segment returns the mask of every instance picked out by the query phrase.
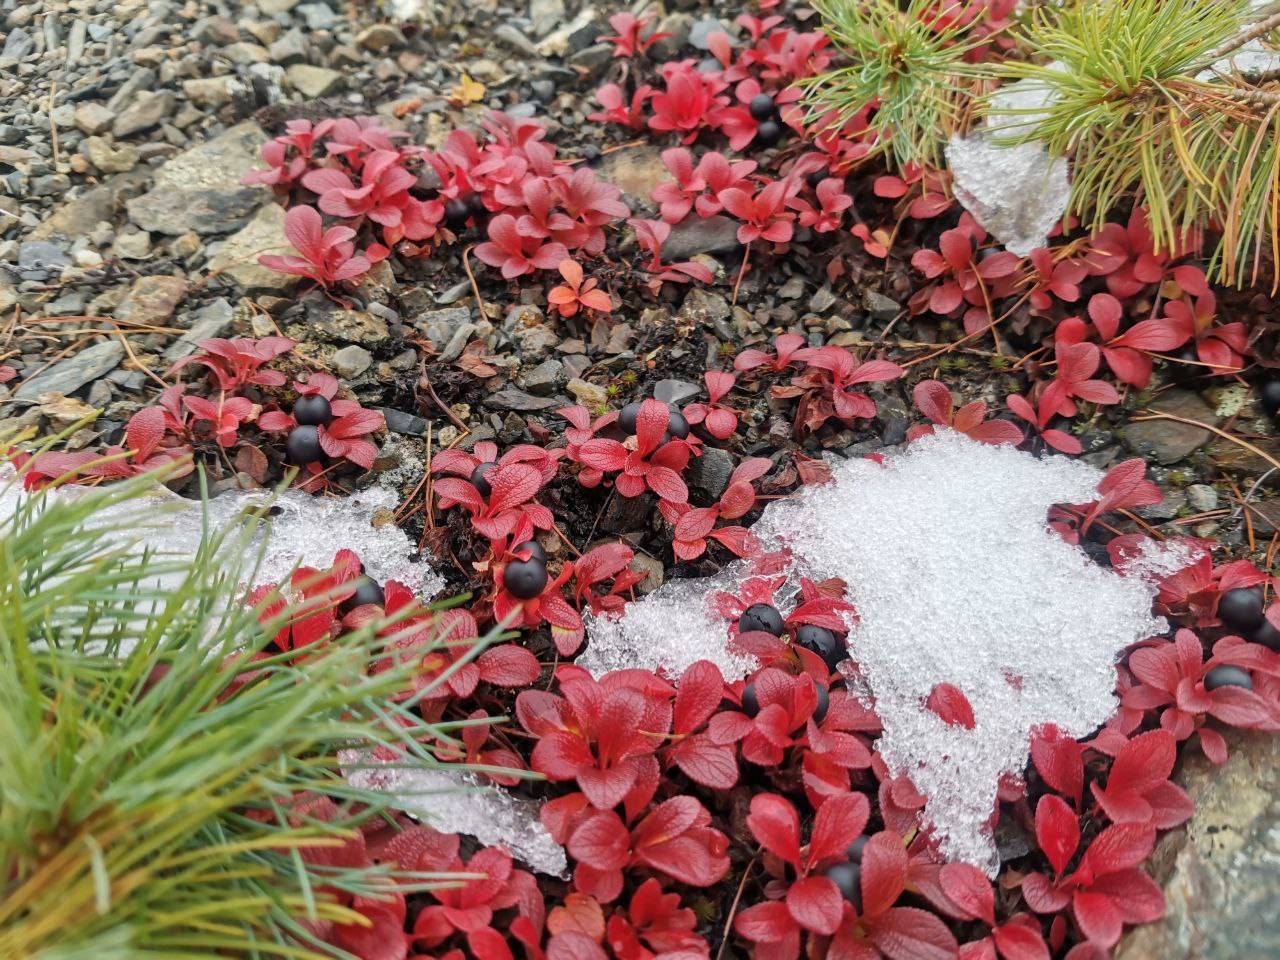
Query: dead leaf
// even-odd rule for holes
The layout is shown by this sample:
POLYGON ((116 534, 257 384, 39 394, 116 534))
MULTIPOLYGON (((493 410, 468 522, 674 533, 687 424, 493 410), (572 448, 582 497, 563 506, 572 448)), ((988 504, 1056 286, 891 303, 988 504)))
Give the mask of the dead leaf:
POLYGON ((459 83, 452 88, 450 99, 451 104, 456 107, 464 107, 482 100, 487 92, 484 84, 471 78, 464 72, 459 83))

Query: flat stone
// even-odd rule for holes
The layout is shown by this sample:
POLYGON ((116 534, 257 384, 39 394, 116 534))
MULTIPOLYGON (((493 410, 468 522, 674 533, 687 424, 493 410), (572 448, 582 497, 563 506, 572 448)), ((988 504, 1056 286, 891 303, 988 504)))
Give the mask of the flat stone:
POLYGON ((527 412, 544 410, 560 406, 560 402, 553 399, 536 397, 531 394, 511 386, 506 386, 494 393, 488 395, 484 400, 484 405, 491 409, 519 412, 527 412))
POLYGON ((1280 529, 1280 501, 1273 500, 1259 503, 1250 503, 1246 508, 1256 536, 1270 536, 1280 529))
POLYGON ((1193 511, 1197 513, 1212 511, 1217 508, 1219 501, 1218 493, 1213 487, 1205 484, 1194 484, 1189 486, 1186 491, 1188 504, 1193 511))
POLYGON ((199 341, 206 339, 223 337, 230 332, 234 319, 234 310, 226 299, 220 298, 191 314, 190 327, 162 354, 165 360, 172 363, 195 352, 199 341))
POLYGON ((309 99, 316 99, 338 91, 343 87, 345 80, 343 74, 338 71, 299 62, 288 67, 285 72, 286 78, 291 86, 309 99))
POLYGON ((90 101, 77 104, 74 111, 74 121, 77 128, 87 135, 99 135, 110 129, 117 115, 102 104, 90 101))
POLYGON ((546 396, 556 391, 564 382, 564 362, 554 359, 547 359, 531 369, 521 377, 521 385, 528 392, 537 396, 546 396))
POLYGON ((295 289, 301 283, 302 278, 269 269, 258 264, 258 257, 265 253, 284 253, 291 249, 283 233, 285 210, 280 204, 270 203, 261 208, 243 228, 226 239, 208 264, 209 270, 232 280, 247 292, 285 294, 295 289))
POLYGON ((129 137, 149 130, 157 126, 174 111, 176 104, 176 97, 170 90, 139 92, 133 102, 115 118, 111 130, 116 137, 129 137))
POLYGON ((863 297, 863 305, 872 319, 883 322, 891 320, 901 312, 902 308, 898 302, 885 295, 873 290, 867 290, 863 297))
POLYGON ((563 20, 566 12, 564 0, 530 0, 529 7, 529 17, 532 33, 539 38, 543 37, 557 27, 563 20))
POLYGON ((735 466, 733 457, 727 452, 715 447, 703 446, 702 456, 694 458, 690 464, 688 478, 691 485, 712 497, 718 499, 728 486, 729 478, 735 466))
POLYGON ((187 293, 187 282, 179 277, 159 275, 139 277, 115 312, 118 319, 154 325, 165 325, 187 293))
POLYGON ((306 322, 298 325, 296 339, 316 339, 333 343, 354 343, 366 346, 376 346, 388 338, 389 330, 386 322, 367 312, 343 309, 326 301, 308 310, 306 322))
POLYGON ((17 265, 20 272, 37 272, 56 275, 73 262, 59 244, 46 241, 34 240, 25 242, 19 245, 17 265))
POLYGON ((511 49, 530 57, 538 57, 538 51, 533 42, 518 29, 509 23, 502 23, 493 30, 493 38, 511 49))
POLYGON ((373 409, 383 414, 389 431, 398 434, 412 436, 424 436, 427 428, 427 422, 424 418, 396 409, 384 407, 374 407, 373 409))
POLYGON ((678 314, 680 320, 700 326, 705 326, 715 322, 727 320, 731 314, 730 304, 724 297, 697 286, 689 290, 678 314))
POLYGON ((1195 749, 1188 750, 1176 779, 1195 802, 1195 813, 1186 826, 1162 837, 1149 863, 1150 873, 1164 888, 1167 909, 1163 920, 1131 930, 1116 948, 1115 960, 1251 960, 1280 956, 1280 883, 1276 883, 1276 866, 1280 858, 1280 740, 1275 734, 1225 730, 1231 756, 1224 765, 1214 766, 1195 749))
POLYGON ((253 212, 270 197, 270 190, 263 186, 241 186, 242 176, 261 165, 259 150, 266 137, 256 123, 246 122, 231 128, 216 138, 186 151, 165 163, 155 173, 155 187, 149 192, 126 203, 130 219, 143 229, 174 236, 192 232, 202 235, 230 232, 243 226, 253 212))
POLYGON ((333 365, 339 376, 345 379, 354 379, 369 369, 373 361, 372 355, 365 349, 357 345, 350 345, 337 351, 332 358, 333 365))
POLYGON ((56 237, 71 239, 82 235, 99 223, 113 220, 115 203, 111 186, 102 185, 90 189, 57 209, 30 233, 33 240, 44 240, 56 237))
POLYGON ((106 173, 121 173, 130 171, 138 164, 140 157, 138 150, 128 143, 114 144, 101 137, 89 135, 83 143, 84 154, 91 164, 100 171, 106 173))
POLYGON ((381 52, 404 45, 404 37, 400 30, 389 24, 374 24, 363 29, 356 37, 357 44, 364 49, 375 52, 381 52))
POLYGON ((653 397, 664 403, 680 406, 700 395, 702 391, 701 386, 690 382, 676 379, 664 379, 657 382, 653 388, 653 397))
MULTIPOLYGON (((1164 465, 1171 465, 1184 459, 1209 440, 1212 435, 1210 431, 1201 427, 1170 420, 1151 420, 1131 423, 1125 428, 1125 441, 1132 450, 1142 456, 1154 458, 1164 465)), ((1217 426, 1220 420, 1208 403, 1192 390, 1169 390, 1150 405, 1152 410, 1217 426)))
POLYGON ((614 184, 631 197, 647 205, 651 205, 651 191, 670 177, 661 160, 661 150, 656 146, 647 144, 615 151, 603 157, 597 166, 597 174, 601 179, 614 184))
POLYGON ((608 407, 608 395, 603 387, 585 380, 576 378, 568 380, 567 389, 577 402, 588 409, 594 417, 601 408, 608 407))
POLYGON ((722 215, 717 214, 707 218, 690 217, 673 227, 661 250, 663 259, 669 262, 687 260, 696 255, 720 253, 735 250, 741 245, 737 238, 738 222, 722 215))
POLYGON ((118 338, 112 337, 92 345, 40 372, 17 388, 13 396, 18 399, 33 400, 46 393, 71 394, 93 381, 115 369, 125 354, 124 347, 118 338))

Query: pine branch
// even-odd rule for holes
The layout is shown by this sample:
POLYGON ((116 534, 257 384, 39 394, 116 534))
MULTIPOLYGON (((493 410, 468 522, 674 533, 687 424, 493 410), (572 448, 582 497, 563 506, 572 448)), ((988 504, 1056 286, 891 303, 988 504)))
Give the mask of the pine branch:
POLYGON ((1263 37, 1280 27, 1280 11, 1258 22, 1231 40, 1209 53, 1206 67, 1219 60, 1253 40, 1263 37))

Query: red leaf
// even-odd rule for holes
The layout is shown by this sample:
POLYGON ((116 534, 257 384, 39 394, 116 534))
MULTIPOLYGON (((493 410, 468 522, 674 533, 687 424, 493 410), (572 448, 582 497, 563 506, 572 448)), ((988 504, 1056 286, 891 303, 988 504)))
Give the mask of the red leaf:
POLYGON ((729 746, 716 744, 704 736, 695 736, 677 744, 671 754, 673 760, 688 777, 701 785, 714 789, 726 790, 734 786, 738 779, 738 765, 735 751, 729 746))
POLYGON ((1117 824, 1107 828, 1096 837, 1086 850, 1081 866, 1087 866, 1096 877, 1137 866, 1150 855, 1155 843, 1155 829, 1142 824, 1117 824))
POLYGON ((1026 925, 1012 922, 992 929, 992 935, 1000 955, 1007 960, 1049 960, 1049 951, 1039 931, 1026 925))
POLYGON ((1033 734, 1030 747, 1031 758, 1042 779, 1054 790, 1071 798, 1076 804, 1080 803, 1083 785, 1083 747, 1053 725, 1046 725, 1037 729, 1033 734))
POLYGON ((939 683, 934 686, 926 701, 926 706, 950 726, 961 726, 972 731, 976 724, 971 705, 961 690, 950 683, 939 683))
POLYGON ((917 384, 913 390, 912 395, 916 406, 925 416, 936 424, 950 425, 954 401, 951 391, 938 380, 924 380, 917 384))
POLYGON ((1038 842, 1057 875, 1061 876, 1079 844, 1079 826, 1075 814, 1062 798, 1052 795, 1046 795, 1040 799, 1036 811, 1036 833, 1038 842))
POLYGON ((800 829, 798 816, 790 802, 775 794, 758 794, 752 798, 746 822, 753 835, 763 848, 797 868, 800 862, 800 829))
POLYGON ((957 862, 944 865, 941 869, 939 878, 944 894, 971 919, 981 919, 989 925, 994 925, 994 896, 990 882, 985 874, 969 864, 957 862))
POLYGON ((795 931, 796 924, 785 904, 779 901, 772 901, 758 904, 748 908, 739 913, 734 922, 734 929, 741 936, 755 943, 775 943, 782 940, 795 931))
POLYGON ((608 960, 608 955, 605 950, 586 935, 575 931, 569 931, 551 937, 546 946, 546 960, 608 960))
POLYGON ((681 677, 674 704, 673 732, 680 734, 691 733, 708 721, 722 701, 724 688, 723 677, 714 663, 703 660, 690 665, 681 677))
POLYGON ((905 888, 908 874, 908 858, 900 838, 891 831, 883 831, 870 837, 864 849, 861 864, 861 878, 863 915, 873 917, 882 913, 894 904, 905 888))
POLYGON ((626 864, 630 853, 631 837, 620 817, 611 810, 597 812, 578 825, 570 836, 566 848, 573 858, 598 870, 606 871, 622 869, 626 864))
POLYGON ((908 907, 899 907, 890 910, 873 924, 868 932, 872 943, 890 960, 950 960, 956 956, 958 947, 955 937, 939 917, 924 910, 908 907))
POLYGON ((863 833, 870 815, 870 806, 866 796, 860 793, 853 793, 829 798, 819 809, 815 817, 811 833, 808 863, 814 865, 826 859, 843 855, 849 846, 863 833))
POLYGON ((1123 925, 1119 912, 1109 898, 1103 895, 1082 891, 1075 894, 1072 905, 1075 918, 1077 923, 1087 939, 1104 947, 1113 947, 1119 940, 1123 925))
POLYGON ((788 910, 799 925, 815 933, 826 935, 834 934, 840 923, 842 912, 842 899, 839 891, 832 879, 822 876, 810 876, 799 880, 792 884, 788 890, 786 900, 788 910))
POLYGON ((646 474, 646 480, 648 487, 663 500, 682 504, 688 502, 688 492, 685 483, 675 471, 665 467, 651 465, 646 474))
POLYGON ((486 477, 491 489, 489 500, 490 509, 495 512, 517 506, 530 500, 541 488, 543 483, 542 474, 538 469, 523 463, 511 463, 492 469, 486 477))
POLYGON ((516 644, 507 644, 485 650, 476 660, 483 680, 492 684, 509 687, 522 687, 527 686, 537 680, 540 670, 536 656, 526 649, 516 644))

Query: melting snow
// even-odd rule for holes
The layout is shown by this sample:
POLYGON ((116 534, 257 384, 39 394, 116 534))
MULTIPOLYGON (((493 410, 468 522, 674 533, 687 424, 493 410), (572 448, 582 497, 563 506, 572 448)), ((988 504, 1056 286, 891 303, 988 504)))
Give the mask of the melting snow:
POLYGON ((499 787, 483 787, 473 776, 441 770, 420 768, 355 766, 372 762, 364 751, 351 750, 340 753, 339 758, 349 782, 358 788, 383 791, 393 794, 393 805, 441 830, 466 834, 486 845, 499 845, 540 873, 564 877, 568 871, 564 849, 552 839, 539 820, 539 802, 514 795, 499 787))
MULTIPOLYGON (((934 437, 919 440, 881 467, 871 460, 850 460, 833 465, 834 483, 770 505, 753 531, 773 547, 788 546, 799 557, 796 572, 816 578, 842 577, 861 620, 849 632, 850 650, 875 698, 885 731, 877 746, 893 771, 907 774, 929 801, 925 811, 947 856, 993 870, 998 863, 987 823, 1002 774, 1021 775, 1027 762, 1030 732, 1037 724, 1052 722, 1076 737, 1085 737, 1112 715, 1116 657, 1124 647, 1166 629, 1165 622, 1150 613, 1155 590, 1148 581, 1101 568, 1046 527, 1046 512, 1052 504, 1092 501, 1101 473, 1082 462, 1059 457, 1034 458, 1011 447, 981 445, 944 430, 934 437), (959 686, 974 709, 976 729, 949 727, 923 705, 935 683, 959 686)), ((727 625, 706 609, 709 583, 673 583, 634 605, 614 624, 593 621, 585 663, 598 672, 625 666, 664 666, 673 671, 703 656, 720 664, 731 677, 747 672, 726 650, 727 625)), ((1151 558, 1150 574, 1170 572, 1186 560, 1167 555, 1151 558)), ((728 590, 744 568, 736 564, 718 578, 728 590)))

